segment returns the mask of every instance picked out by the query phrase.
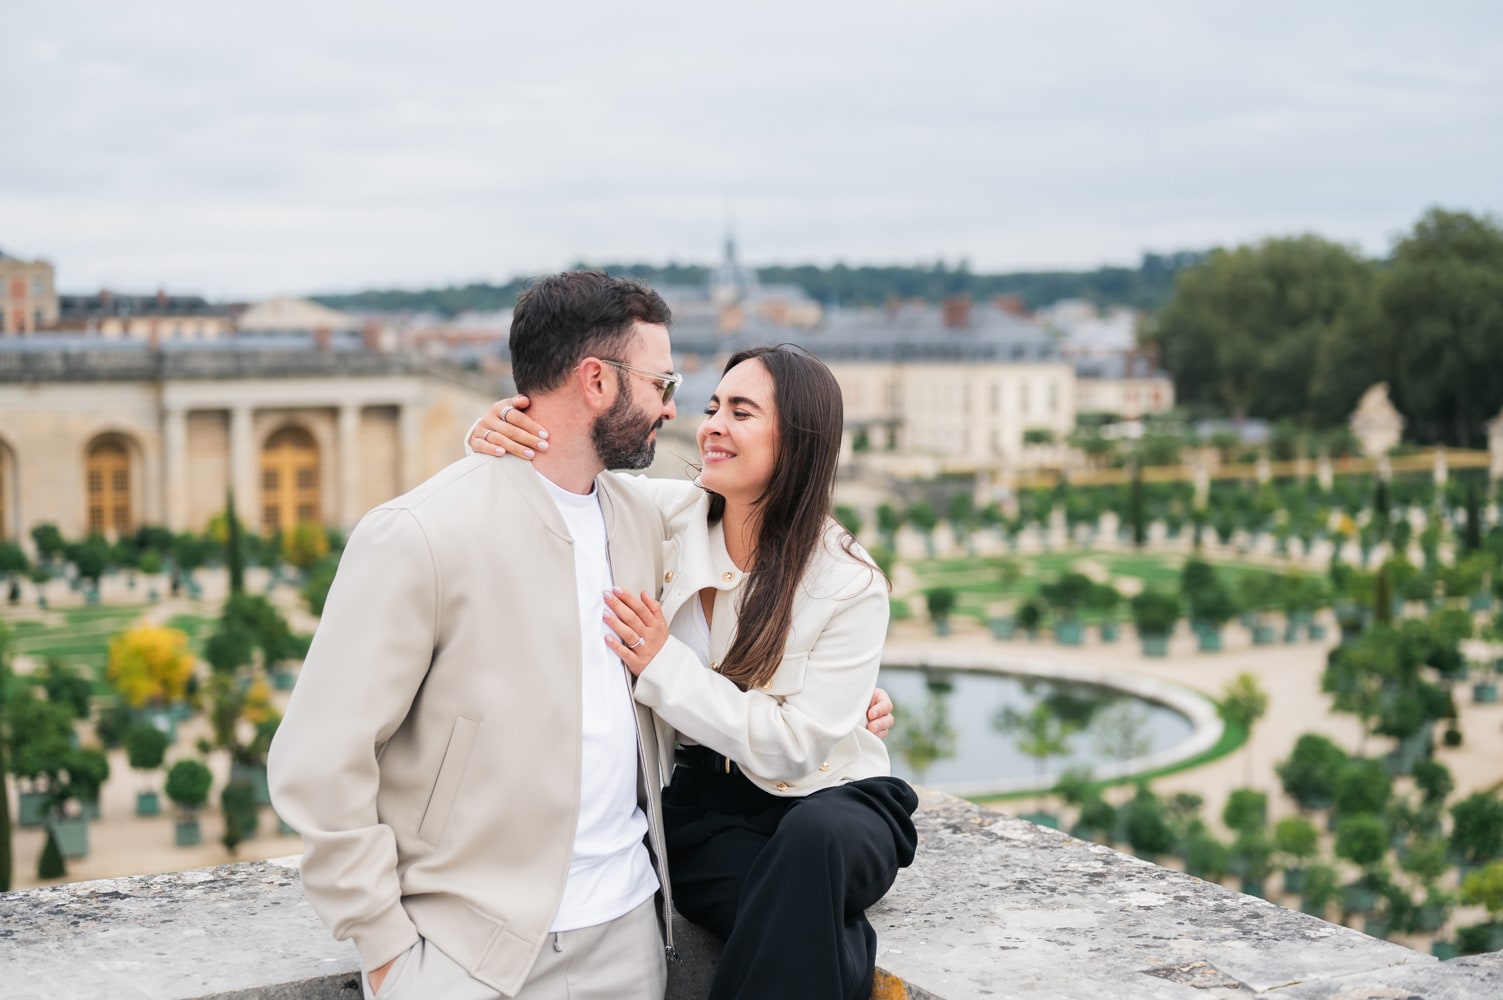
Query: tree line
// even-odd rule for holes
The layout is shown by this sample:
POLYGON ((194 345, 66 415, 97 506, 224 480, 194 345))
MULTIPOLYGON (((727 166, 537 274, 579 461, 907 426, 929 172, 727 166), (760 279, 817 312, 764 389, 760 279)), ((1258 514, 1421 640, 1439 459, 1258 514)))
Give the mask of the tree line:
POLYGON ((1503 408, 1503 226, 1495 218, 1435 208, 1397 239, 1387 260, 1369 261, 1350 248, 1314 235, 1292 236, 1213 252, 1201 263, 1178 273, 1172 296, 1150 323, 1144 337, 1158 348, 1160 362, 1173 377, 1178 401, 1189 409, 1324 428, 1346 422, 1364 390, 1378 381, 1389 383, 1391 400, 1407 421, 1405 437, 1411 441, 1477 447, 1485 441, 1484 425, 1503 408))
MULTIPOLYGON (((879 306, 892 299, 937 301, 952 295, 969 295, 979 300, 1002 295, 1017 295, 1026 308, 1037 308, 1065 298, 1085 299, 1104 307, 1120 306, 1153 311, 1169 300, 1177 272, 1205 260, 1204 252, 1188 251, 1170 254, 1145 254, 1137 268, 1119 266, 1083 271, 1051 271, 986 274, 972 272, 964 259, 953 265, 940 260, 925 266, 775 265, 754 269, 763 284, 795 285, 819 303, 850 307, 879 306)), ((529 279, 520 275, 504 283, 476 283, 428 290, 377 290, 314 296, 317 301, 333 308, 431 312, 450 317, 465 312, 509 310, 529 279)), ((669 263, 580 262, 575 268, 591 267, 636 277, 652 285, 705 285, 712 270, 708 265, 669 263)))

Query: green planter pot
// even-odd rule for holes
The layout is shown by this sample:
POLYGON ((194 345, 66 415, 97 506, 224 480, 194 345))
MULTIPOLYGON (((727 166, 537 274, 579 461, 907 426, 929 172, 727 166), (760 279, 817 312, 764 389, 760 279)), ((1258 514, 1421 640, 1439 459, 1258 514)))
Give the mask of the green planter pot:
POLYGON ((52 821, 50 825, 51 830, 57 841, 59 849, 65 859, 74 860, 87 857, 89 853, 89 832, 88 819, 81 817, 71 817, 52 821))
POLYGON ((141 721, 157 728, 167 736, 169 744, 175 743, 177 736, 177 718, 170 708, 147 710, 141 714, 141 721))
POLYGON ((273 686, 276 690, 284 692, 291 691, 295 685, 296 680, 296 676, 292 673, 288 671, 278 671, 271 674, 271 679, 273 686))
POLYGON ((267 770, 266 765, 249 765, 241 763, 233 763, 230 772, 230 781, 244 781, 252 785, 255 790, 257 804, 262 806, 270 804, 267 770))
POLYGON ((1277 638, 1277 633, 1274 625, 1260 622, 1254 625, 1252 629, 1252 640, 1254 645, 1271 645, 1275 643, 1277 638))
POLYGON ((1169 647, 1169 636, 1165 634, 1148 634, 1139 636, 1143 655, 1149 657, 1167 657, 1169 647))
POLYGON ((1013 638, 1017 628, 1015 619, 1008 617, 995 617, 988 620, 988 627, 993 637, 999 640, 1005 640, 1013 638))
POLYGON ((1328 904, 1325 902, 1317 902, 1301 897, 1300 910, 1309 915, 1315 916, 1324 920, 1328 910, 1328 904))
POLYGON ((1220 652, 1222 648, 1222 636, 1219 630, 1206 629, 1199 630, 1197 639, 1199 652, 1220 652))
POLYGON ((16 822, 20 828, 39 828, 45 825, 48 808, 48 797, 46 793, 38 792, 21 792, 18 797, 18 810, 16 822))
POLYGON ((101 804, 97 793, 93 798, 79 800, 83 814, 86 819, 93 821, 101 818, 101 804))
POLYGON ((1254 896, 1261 898, 1266 898, 1265 883, 1265 879, 1256 877, 1242 877, 1240 880, 1241 890, 1244 894, 1254 896))
POLYGON ((195 819, 178 819, 174 825, 174 842, 177 847, 190 847, 199 845, 202 841, 202 835, 199 820, 195 819))
POLYGON ((1298 895, 1303 891, 1308 881, 1306 869, 1302 867, 1288 867, 1283 872, 1282 884, 1285 892, 1292 895, 1298 895))
POLYGON ((1471 612, 1484 612, 1490 610, 1492 605, 1492 596, 1486 593, 1472 594, 1468 600, 1468 607, 1471 612))
POLYGON ((1017 817, 1029 822, 1052 829, 1058 829, 1059 823, 1059 817, 1055 814, 1044 812, 1031 812, 1021 814, 1017 817))
POLYGON ((1386 917, 1369 917, 1364 920, 1363 932, 1372 937, 1380 939, 1386 939, 1392 931, 1392 921, 1386 917))
POLYGON ((932 620, 931 624, 935 635, 941 637, 948 637, 951 633, 951 623, 947 620, 932 620))
POLYGON ((1493 704, 1499 702, 1499 687, 1496 681, 1476 682, 1472 686, 1472 695, 1474 703, 1483 704, 1493 704))
POLYGON ((1342 904, 1345 909, 1357 913, 1369 913, 1377 907, 1380 897, 1378 891, 1360 884, 1345 886, 1342 893, 1342 904))
POLYGON ((1053 631, 1056 642, 1061 645, 1072 646, 1083 645, 1085 629, 1083 624, 1077 621, 1065 621, 1055 625, 1053 631))
POLYGON ((1430 950, 1433 957, 1443 961, 1458 957, 1459 951, 1456 945, 1452 941, 1436 940, 1431 943, 1430 950))
POLYGON ((1327 628, 1324 624, 1311 623, 1308 627, 1308 634, 1310 639, 1314 641, 1321 641, 1326 639, 1328 632, 1327 628))
POLYGON ((1300 638, 1301 626, 1297 621, 1291 619, 1286 622, 1283 634, 1283 642, 1291 644, 1298 642, 1300 638))
POLYGON ((135 813, 138 817, 149 818, 159 816, 161 811, 160 796, 156 791, 137 792, 135 813))
POLYGON ((1114 622, 1102 622, 1099 627, 1100 634, 1100 638, 1103 643, 1115 643, 1120 638, 1120 627, 1118 623, 1114 622))
POLYGON ((1423 904, 1415 911, 1415 927, 1419 932, 1432 933, 1438 931, 1444 924, 1447 918, 1446 907, 1434 904, 1423 904))

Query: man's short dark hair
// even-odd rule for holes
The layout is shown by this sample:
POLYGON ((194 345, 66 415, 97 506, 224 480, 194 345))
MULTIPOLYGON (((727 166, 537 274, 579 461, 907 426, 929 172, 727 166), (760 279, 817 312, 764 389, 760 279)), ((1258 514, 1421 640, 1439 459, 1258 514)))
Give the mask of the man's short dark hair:
POLYGON ((547 392, 561 385, 579 362, 590 355, 619 361, 631 343, 634 322, 669 325, 672 314, 662 298, 653 290, 631 278, 613 276, 602 271, 578 270, 542 277, 521 293, 515 307, 509 341, 513 378, 519 393, 547 392))

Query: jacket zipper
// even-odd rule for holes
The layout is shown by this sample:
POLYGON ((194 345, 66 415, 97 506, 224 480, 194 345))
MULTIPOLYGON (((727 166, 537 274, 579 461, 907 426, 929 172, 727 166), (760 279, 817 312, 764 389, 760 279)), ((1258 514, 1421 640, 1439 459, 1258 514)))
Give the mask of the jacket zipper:
MULTIPOLYGON (((666 854, 658 817, 661 805, 658 810, 653 809, 652 784, 655 780, 648 766, 636 704, 631 695, 633 678, 623 664, 623 670, 627 676, 627 689, 636 738, 639 772, 648 796, 647 818, 649 825, 648 835, 657 863, 658 874, 664 895, 663 927, 666 957, 670 962, 677 963, 681 960, 674 946, 672 932, 673 901, 666 854)), ((662 791, 660 786, 657 797, 660 803, 662 791)))

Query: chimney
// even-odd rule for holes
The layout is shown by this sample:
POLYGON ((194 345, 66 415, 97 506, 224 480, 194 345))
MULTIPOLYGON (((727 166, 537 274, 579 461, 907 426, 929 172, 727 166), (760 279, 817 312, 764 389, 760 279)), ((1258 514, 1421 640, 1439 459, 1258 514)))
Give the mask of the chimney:
POLYGON ((1021 296, 1017 294, 998 294, 993 297, 993 306, 997 311, 1021 318, 1025 318, 1027 314, 1021 296))
POLYGON ((945 298, 942 305, 943 325, 949 329, 963 329, 970 327, 970 315, 972 302, 969 295, 953 295, 945 298))

